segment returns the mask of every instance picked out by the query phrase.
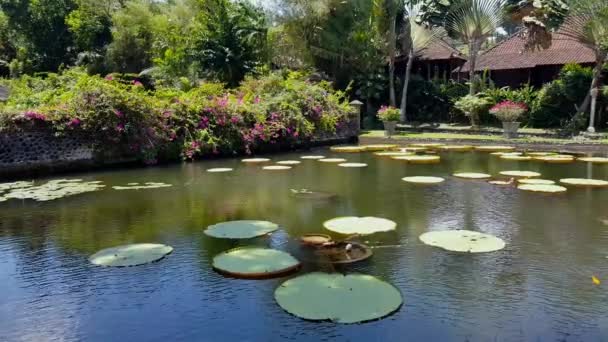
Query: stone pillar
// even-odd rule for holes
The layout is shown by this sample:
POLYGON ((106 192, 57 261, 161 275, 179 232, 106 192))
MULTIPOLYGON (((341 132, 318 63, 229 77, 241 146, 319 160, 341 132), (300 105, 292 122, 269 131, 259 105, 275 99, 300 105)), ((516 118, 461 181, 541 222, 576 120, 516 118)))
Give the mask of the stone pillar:
POLYGON ((357 134, 359 134, 361 130, 361 113, 363 104, 361 101, 355 100, 349 103, 352 109, 353 119, 356 123, 356 127, 357 134))
POLYGON ((594 125, 595 127, 595 121, 597 101, 598 94, 599 92, 597 88, 595 88, 591 90, 591 102, 590 115, 590 119, 589 126, 587 130, 588 133, 595 133, 596 131, 594 125))

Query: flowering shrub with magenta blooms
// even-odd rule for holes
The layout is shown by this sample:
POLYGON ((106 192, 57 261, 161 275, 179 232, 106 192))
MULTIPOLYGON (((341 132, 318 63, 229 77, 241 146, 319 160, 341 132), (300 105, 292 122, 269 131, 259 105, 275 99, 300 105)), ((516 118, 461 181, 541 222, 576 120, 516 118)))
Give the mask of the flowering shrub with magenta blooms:
POLYGON ((504 122, 514 122, 518 120, 522 115, 528 111, 528 107, 523 103, 510 101, 511 100, 505 100, 495 105, 490 109, 490 113, 496 116, 500 120, 504 122))

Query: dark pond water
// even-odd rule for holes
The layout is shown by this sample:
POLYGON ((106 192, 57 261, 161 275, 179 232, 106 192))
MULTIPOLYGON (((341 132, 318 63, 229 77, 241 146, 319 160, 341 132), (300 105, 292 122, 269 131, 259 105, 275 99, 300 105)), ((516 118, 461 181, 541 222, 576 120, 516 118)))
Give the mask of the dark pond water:
MULTIPOLYGON (((608 227, 600 221, 608 218, 608 190, 570 189, 567 194, 555 196, 522 192, 512 188, 496 187, 481 181, 457 180, 447 175, 457 171, 490 172, 522 169, 542 172, 543 178, 584 177, 608 179, 608 166, 590 166, 584 163, 565 165, 505 161, 483 153, 446 153, 439 165, 411 165, 370 154, 340 154, 349 161, 370 163, 367 169, 347 169, 308 160, 288 172, 262 172, 258 166, 245 166, 235 159, 144 169, 103 172, 69 176, 101 181, 110 186, 146 181, 174 183, 172 188, 135 191, 106 190, 44 203, 14 200, 0 204, 0 341, 492 341, 608 341, 608 227), (306 322, 286 313, 274 303, 273 291, 284 279, 249 281, 224 278, 211 270, 212 256, 239 244, 205 237, 203 227, 221 221, 241 219, 263 219, 281 224, 283 229, 267 238, 253 240, 249 244, 268 245, 301 256, 300 246, 293 239, 304 233, 323 232, 322 221, 344 215, 379 216, 398 222, 397 232, 372 235, 362 240, 375 247, 373 259, 358 265, 341 268, 342 272, 360 272, 386 279, 402 292, 405 304, 398 312, 384 319, 359 325, 306 322), (455 254, 423 245, 417 236, 430 230, 458 228, 482 231, 504 238, 508 246, 500 252, 474 255, 455 254), (86 257, 102 248, 135 242, 158 242, 173 245, 175 252, 157 263, 131 268, 105 268, 90 266, 86 257), (289 190, 304 188, 338 194, 336 201, 315 202, 292 198, 289 190), (407 185, 400 178, 414 175, 447 176, 446 184, 429 187, 407 185), (211 175, 204 170, 214 167, 235 167, 235 173, 211 175), (604 281, 600 286, 592 285, 592 274, 604 281)), ((331 269, 308 261, 302 272, 331 269)), ((275 160, 295 159, 304 154, 272 155, 275 160)), ((325 150, 313 152, 338 156, 325 150)))

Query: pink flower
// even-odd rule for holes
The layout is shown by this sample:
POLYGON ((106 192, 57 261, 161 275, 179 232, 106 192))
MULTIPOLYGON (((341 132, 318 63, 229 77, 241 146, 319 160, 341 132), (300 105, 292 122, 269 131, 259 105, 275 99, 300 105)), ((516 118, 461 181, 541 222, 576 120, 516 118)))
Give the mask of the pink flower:
POLYGON ((132 82, 134 86, 139 87, 144 85, 140 82, 141 81, 136 80, 132 80, 134 81, 132 82))
POLYGON ((234 116, 231 118, 231 122, 234 124, 238 123, 240 121, 238 117, 234 116))
POLYGON ((258 96, 256 96, 254 100, 254 103, 257 104, 261 102, 261 98, 258 96))
POLYGON ((209 118, 207 117, 202 117, 198 124, 198 128, 200 129, 204 129, 208 128, 209 124, 209 118))
POLYGON ((124 124, 121 123, 116 126, 116 131, 120 132, 124 132, 125 131, 125 127, 124 124))
POLYGON ((41 121, 46 121, 47 119, 46 115, 45 114, 32 111, 27 111, 29 112, 25 112, 23 115, 26 119, 34 121, 36 120, 41 121))
POLYGON ((163 113, 163 117, 168 118, 172 116, 172 112, 167 110, 168 111, 164 111, 163 113))
POLYGON ((111 74, 107 74, 109 75, 106 75, 104 79, 108 81, 113 81, 114 79, 112 75, 111 74))
POLYGON ((115 114, 118 118, 123 118, 124 116, 124 114, 120 111, 115 109, 113 110, 115 114))
POLYGON ((74 118, 66 125, 69 127, 76 127, 80 126, 81 122, 82 121, 78 118, 74 118))

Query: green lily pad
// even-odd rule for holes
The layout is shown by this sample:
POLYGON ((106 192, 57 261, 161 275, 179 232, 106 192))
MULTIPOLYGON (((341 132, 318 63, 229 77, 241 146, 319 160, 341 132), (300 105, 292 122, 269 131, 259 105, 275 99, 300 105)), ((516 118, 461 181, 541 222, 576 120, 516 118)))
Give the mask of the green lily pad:
POLYGON ((204 232, 206 235, 217 238, 236 239, 249 239, 265 235, 275 231, 280 227, 276 224, 268 221, 244 220, 232 221, 224 222, 209 226, 204 232))
POLYGON ((367 164, 363 163, 342 163, 337 165, 340 167, 349 168, 363 168, 368 166, 367 164))
POLYGON ((282 165, 297 165, 301 164, 301 161, 295 160, 286 160, 282 161, 279 161, 275 164, 282 165))
POLYGON ((488 179, 492 177, 491 175, 483 173, 456 173, 452 176, 459 178, 470 179, 488 179))
POLYGON ((324 159, 327 157, 320 155, 306 155, 308 156, 304 156, 300 157, 301 159, 308 160, 315 160, 324 159))
POLYGON ((6 183, 0 183, 0 191, 10 190, 15 189, 26 188, 34 186, 34 182, 24 181, 16 181, 18 182, 6 183))
POLYGON ((171 187, 174 185, 170 184, 169 184, 157 182, 146 182, 145 184, 141 185, 138 183, 129 183, 125 186, 113 186, 112 189, 117 190, 132 190, 153 189, 171 187))
POLYGON ((89 261, 93 264, 101 266, 118 267, 124 267, 141 265, 160 260, 173 251, 173 247, 161 244, 140 243, 142 244, 131 244, 104 249, 96 253, 89 257, 89 261))
POLYGON ((403 303, 401 293, 392 285, 370 275, 356 274, 344 275, 315 272, 294 278, 286 281, 275 290, 275 299, 279 306, 289 313, 303 319, 317 321, 328 320, 336 323, 351 324, 375 320, 385 317, 398 310, 403 303))
POLYGON ((6 199, 29 199, 37 201, 49 201, 61 198, 89 192, 97 191, 103 189, 105 186, 96 181, 92 182, 84 182, 80 179, 75 179, 71 180, 52 180, 38 186, 34 186, 33 183, 23 182, 11 185, 11 190, 2 196, 6 199))
POLYGON ((347 160, 342 158, 323 158, 318 160, 319 162, 328 163, 340 163, 347 162, 347 160))
POLYGON ((563 193, 567 191, 567 188, 563 187, 563 186, 547 184, 524 184, 518 186, 518 189, 526 191, 534 192, 549 193, 563 193))
POLYGON ((541 174, 537 172, 527 171, 503 171, 499 173, 504 176, 512 177, 531 178, 535 177, 539 177, 542 175, 541 174))
POLYGON ((367 235, 379 232, 385 232, 395 230, 397 225, 395 222, 387 219, 374 217, 339 217, 327 221, 323 223, 324 227, 329 230, 338 233, 346 235, 351 235, 355 234, 360 235, 367 235))
POLYGON ((493 252, 503 249, 505 246, 505 242, 501 239, 491 235, 478 232, 463 230, 450 230, 448 231, 435 231, 422 234, 419 238, 424 244, 444 249, 450 251, 458 252, 477 253, 493 252))
POLYGON ((274 165, 270 166, 266 166, 262 168, 263 170, 270 171, 286 171, 292 169, 292 167, 291 166, 277 165, 274 165))
POLYGON ((301 266, 300 262, 288 253, 274 249, 250 247, 243 247, 230 250, 215 256, 213 260, 213 268, 220 273, 237 278, 256 279, 270 278, 287 274, 296 270, 301 266))
POLYGON ((600 157, 581 157, 583 158, 578 158, 577 160, 582 162, 597 163, 604 164, 608 163, 608 158, 600 157))
POLYGON ((601 180, 595 179, 573 178, 566 178, 560 180, 560 183, 568 185, 586 187, 607 187, 608 185, 608 181, 601 180))
POLYGON ((242 162, 245 163, 253 164, 262 163, 266 163, 271 161, 270 159, 266 158, 249 158, 247 159, 243 159, 242 162))
POLYGON ((437 184, 441 183, 445 181, 445 179, 440 177, 419 176, 413 176, 409 177, 406 177, 402 178, 402 180, 409 183, 418 184, 437 184))
POLYGON ((205 170, 209 173, 220 173, 231 172, 234 170, 231 168, 212 168, 207 170, 205 170))
POLYGON ((537 185, 551 185, 555 184, 555 181, 543 179, 520 179, 519 178, 518 183, 522 184, 537 185))

